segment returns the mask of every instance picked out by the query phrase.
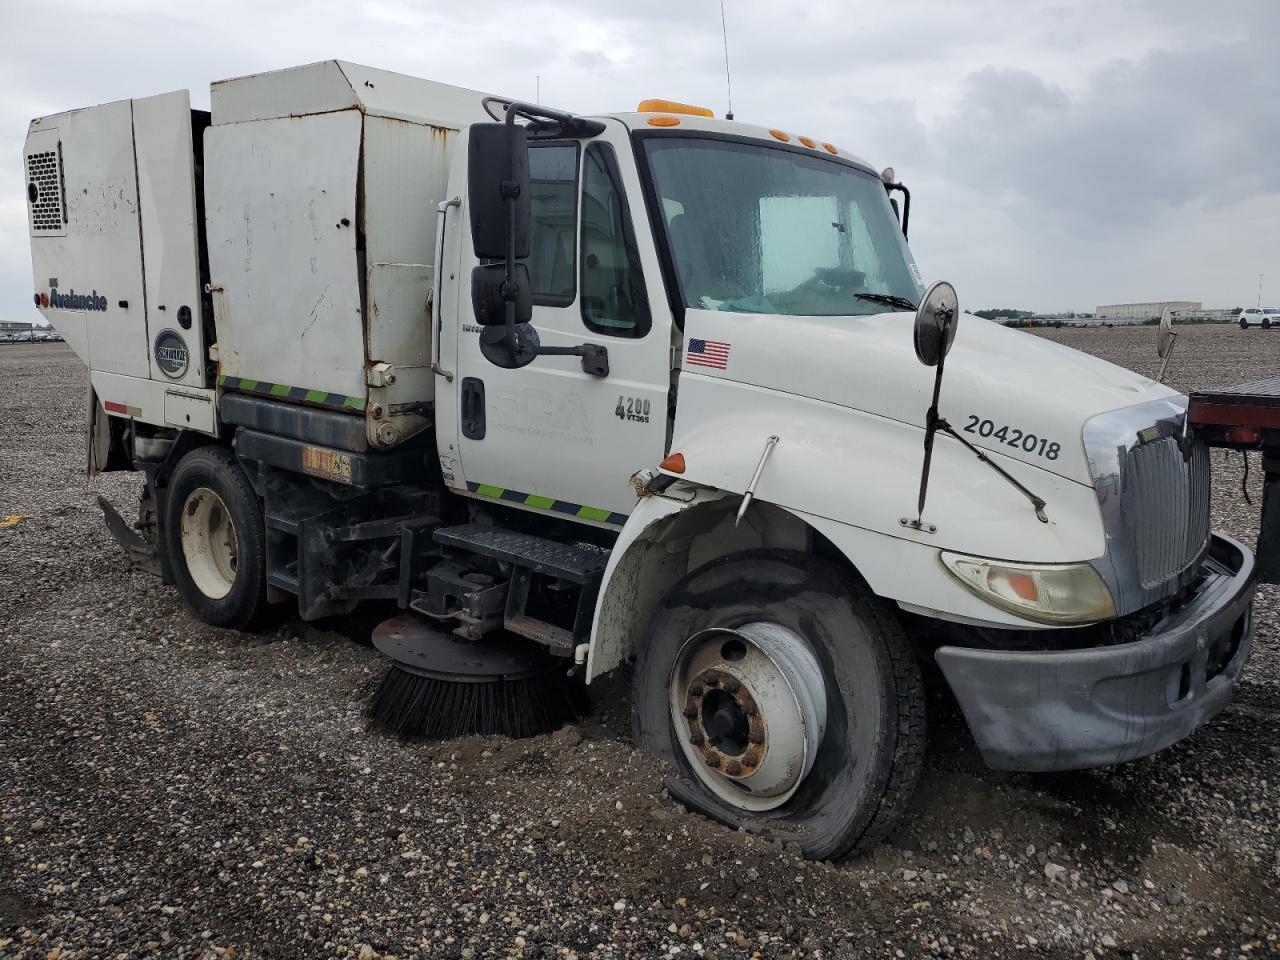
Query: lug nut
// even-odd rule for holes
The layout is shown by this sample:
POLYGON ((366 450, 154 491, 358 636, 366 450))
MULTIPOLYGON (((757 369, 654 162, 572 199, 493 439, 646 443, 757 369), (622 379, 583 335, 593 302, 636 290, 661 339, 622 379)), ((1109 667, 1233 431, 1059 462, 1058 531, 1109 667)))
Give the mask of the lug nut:
POLYGON ((743 710, 746 715, 750 717, 755 717, 758 713, 758 708, 754 701, 749 701, 743 705, 743 710))
POLYGON ((721 763, 719 756, 715 755, 706 757, 706 764, 713 768, 718 768, 721 763))
POLYGON ((757 731, 750 731, 748 738, 749 742, 755 744, 762 744, 765 740, 763 732, 757 731))
POLYGON ((726 766, 725 771, 728 776, 739 776, 742 772, 742 766, 740 762, 736 761, 730 761, 726 766))
POLYGON ((695 706, 689 705, 684 710, 684 715, 686 718, 693 719, 698 715, 698 711, 695 706))
POLYGON ((704 685, 700 682, 695 682, 689 687, 689 692, 692 696, 697 697, 702 696, 704 692, 704 685))
POLYGON ((694 732, 689 735, 689 741, 693 746, 698 747, 702 746, 705 742, 705 738, 700 732, 694 732))
POLYGON ((712 687, 718 686, 720 682, 720 678, 714 674, 710 674, 706 680, 706 685, 712 687))
POLYGON ((735 693, 741 689, 741 683, 735 677, 727 677, 724 682, 724 689, 731 693, 735 693))

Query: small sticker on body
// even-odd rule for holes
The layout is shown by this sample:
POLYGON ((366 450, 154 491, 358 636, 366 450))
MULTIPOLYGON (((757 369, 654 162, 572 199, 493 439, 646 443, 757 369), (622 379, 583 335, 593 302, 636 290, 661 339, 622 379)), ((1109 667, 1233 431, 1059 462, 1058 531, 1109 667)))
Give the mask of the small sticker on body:
POLYGON ((302 470, 307 474, 350 485, 352 481, 352 460, 350 455, 325 448, 308 446, 302 449, 302 470))

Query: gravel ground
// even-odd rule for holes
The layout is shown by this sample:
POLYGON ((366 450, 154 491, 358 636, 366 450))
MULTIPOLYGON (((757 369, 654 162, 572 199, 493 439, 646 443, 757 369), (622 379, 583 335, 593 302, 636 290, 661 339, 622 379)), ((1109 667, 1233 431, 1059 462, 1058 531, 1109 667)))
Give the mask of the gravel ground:
MULTIPOLYGON (((1258 591, 1256 650, 1233 705, 1189 740, 1155 757, 1114 769, 1049 776, 1008 775, 985 770, 953 706, 933 696, 927 770, 904 826, 872 856, 836 864, 804 862, 787 849, 705 822, 665 798, 661 765, 628 743, 624 678, 595 695, 602 708, 594 720, 530 742, 461 740, 427 747, 405 745, 366 729, 360 710, 381 669, 362 620, 310 625, 288 620, 260 636, 216 630, 187 617, 174 592, 127 568, 93 504, 100 491, 127 512, 136 498, 137 478, 110 474, 89 484, 82 473, 83 370, 65 345, 0 346, 0 516, 22 515, 0 538, 0 955, 65 960, 72 957, 836 957, 1253 957, 1280 954, 1280 609, 1273 587, 1258 591)), ((1236 382, 1280 370, 1280 335, 1201 326, 1183 333, 1170 377, 1181 388, 1236 382)), ((1097 329, 1045 334, 1147 373, 1155 370, 1152 329, 1097 329)), ((1241 457, 1215 457, 1214 524, 1245 540, 1253 538, 1258 516, 1241 495, 1241 457)), ((1257 502, 1261 467, 1255 459, 1250 486, 1257 502)))

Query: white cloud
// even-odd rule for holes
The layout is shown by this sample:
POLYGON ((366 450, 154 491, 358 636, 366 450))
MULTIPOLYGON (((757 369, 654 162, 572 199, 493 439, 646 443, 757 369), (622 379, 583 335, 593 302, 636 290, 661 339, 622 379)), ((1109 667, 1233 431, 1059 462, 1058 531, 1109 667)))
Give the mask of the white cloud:
MULTIPOLYGON (((736 116, 833 141, 880 166, 892 163, 914 192, 912 244, 927 275, 954 279, 968 306, 1086 307, 1112 300, 1184 296, 1227 307, 1252 300, 1258 275, 1275 262, 1263 237, 1280 236, 1280 93, 1274 38, 1280 34, 1280 5, 1270 0, 1075 0, 1029 3, 1019 0, 779 3, 774 0, 728 0, 727 6, 736 116)), ((446 4, 405 0, 187 3, 170 0, 45 0, 0 6, 0 34, 9 40, 0 59, 0 228, 0 317, 29 317, 30 272, 20 155, 30 117, 105 101, 187 87, 196 105, 207 105, 210 80, 336 56, 479 89, 532 98, 539 76, 543 101, 582 111, 628 110, 641 98, 660 96, 726 107, 718 0, 536 0, 528 3, 446 4)), ((1280 269, 1272 267, 1271 299, 1280 301, 1280 269)))

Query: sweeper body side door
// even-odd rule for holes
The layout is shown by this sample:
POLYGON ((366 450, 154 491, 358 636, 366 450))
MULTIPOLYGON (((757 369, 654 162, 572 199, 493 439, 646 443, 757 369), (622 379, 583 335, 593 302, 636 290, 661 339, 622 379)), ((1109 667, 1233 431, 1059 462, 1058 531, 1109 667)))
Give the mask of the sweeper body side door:
POLYGON ((441 299, 441 361, 455 373, 448 401, 438 387, 437 437, 445 482, 458 494, 619 530, 637 500, 628 478, 639 469, 658 463, 667 453, 673 327, 630 142, 623 124, 611 119, 594 137, 530 137, 528 152, 531 216, 529 256, 525 259, 532 288, 531 321, 543 348, 594 344, 607 359, 607 371, 588 372, 576 356, 549 356, 521 366, 496 365, 485 355, 471 287, 473 273, 485 258, 477 256, 470 237, 471 204, 465 163, 453 163, 449 194, 462 200, 460 216, 450 209, 444 217, 445 276, 453 278, 441 299))

